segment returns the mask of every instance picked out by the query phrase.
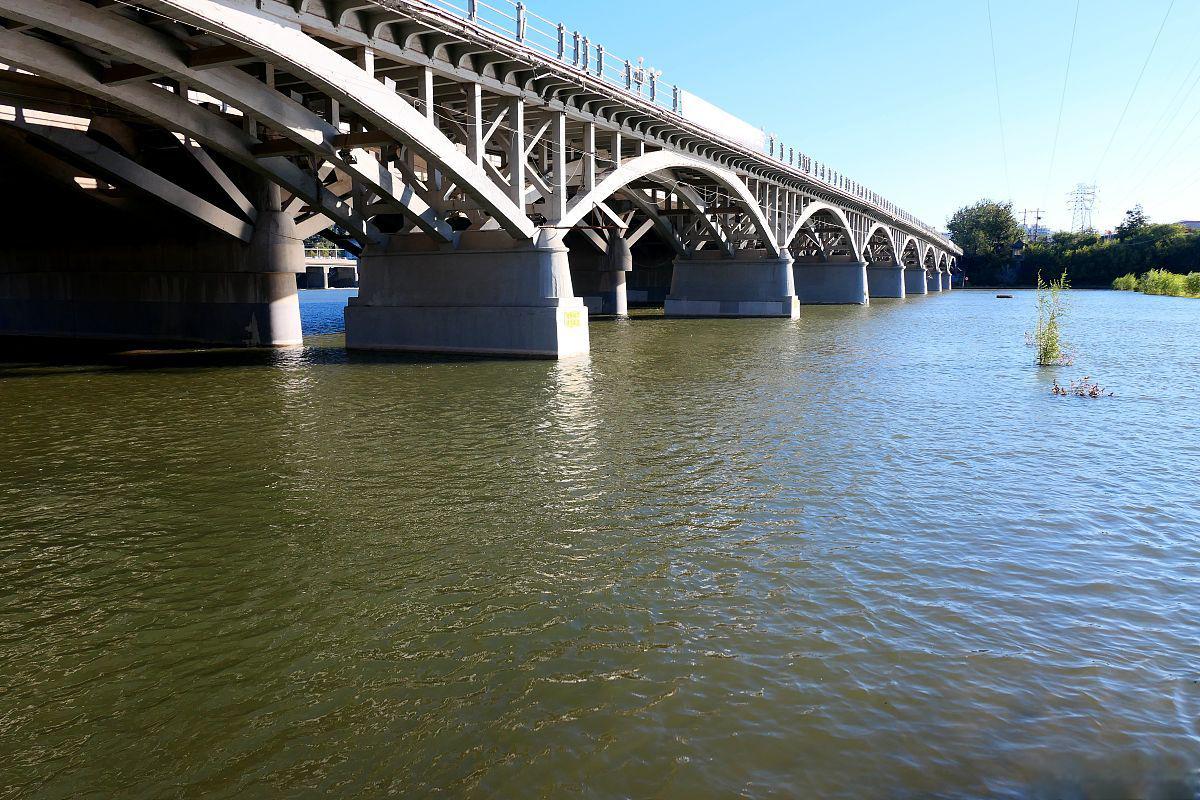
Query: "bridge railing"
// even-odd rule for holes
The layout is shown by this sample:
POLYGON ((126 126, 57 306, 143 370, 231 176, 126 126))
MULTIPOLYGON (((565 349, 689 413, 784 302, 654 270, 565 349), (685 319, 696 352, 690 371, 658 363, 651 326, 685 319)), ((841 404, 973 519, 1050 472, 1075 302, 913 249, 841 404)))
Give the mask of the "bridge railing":
MULTIPOLYGON (((522 0, 419 0, 427 5, 449 12, 481 28, 519 43, 546 56, 568 64, 621 90, 707 129, 717 138, 724 138, 722 133, 688 117, 684 96, 678 85, 662 83, 662 72, 646 65, 642 57, 632 60, 621 57, 586 35, 532 12, 522 0)), ((870 189, 782 142, 775 136, 765 136, 760 152, 783 166, 804 174, 807 179, 856 198, 914 227, 941 238, 935 229, 870 189)))
POLYGON ((306 260, 330 261, 333 260, 357 260, 356 256, 348 251, 338 247, 331 243, 306 243, 304 249, 304 256, 306 260))

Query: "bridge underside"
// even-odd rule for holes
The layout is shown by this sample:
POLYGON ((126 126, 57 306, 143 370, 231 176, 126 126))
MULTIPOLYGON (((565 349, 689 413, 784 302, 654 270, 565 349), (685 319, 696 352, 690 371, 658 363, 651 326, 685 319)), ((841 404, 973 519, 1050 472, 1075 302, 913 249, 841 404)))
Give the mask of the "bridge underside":
POLYGON ((243 346, 295 345, 301 341, 295 272, 303 269, 303 254, 295 249, 291 221, 269 211, 260 212, 258 228, 244 241, 214 230, 162 202, 109 180, 117 180, 39 134, 0 123, 0 163, 10 186, 20 187, 21 202, 10 205, 5 216, 11 240, 0 254, 0 333, 25 336, 105 339, 138 344, 186 343, 243 346))
POLYGON ((939 289, 953 265, 943 243, 866 189, 801 159, 792 165, 734 146, 630 92, 603 86, 587 72, 506 44, 482 29, 451 35, 419 5, 248 0, 152 0, 112 3, 83 0, 0 0, 0 161, 20 202, 8 214, 16 240, 0 258, 0 334, 253 346, 293 345, 301 341, 295 274, 305 272, 302 241, 319 233, 360 255, 360 294, 347 311, 347 344, 359 348, 559 356, 586 352, 588 314, 625 315, 630 302, 660 303, 675 316, 795 316, 800 303, 854 303, 939 289))

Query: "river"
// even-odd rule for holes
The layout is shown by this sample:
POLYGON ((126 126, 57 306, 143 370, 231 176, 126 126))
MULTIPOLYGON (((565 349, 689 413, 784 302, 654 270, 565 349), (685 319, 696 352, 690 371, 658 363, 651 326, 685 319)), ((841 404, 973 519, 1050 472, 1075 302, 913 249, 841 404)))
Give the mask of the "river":
MULTIPOLYGON (((1036 368, 1023 336, 1035 316, 1032 293, 959 292, 862 307, 803 307, 800 320, 595 320, 589 359, 555 362, 347 355, 336 332, 310 337, 303 351, 146 354, 0 361, 0 798, 477 797, 1194 798, 1200 787, 1200 301, 1075 290, 1066 331, 1078 354, 1075 367, 1036 368), (1114 397, 1053 397, 1050 385, 1088 374, 1114 397)), ((336 331, 344 292, 304 297, 308 330, 336 331)))

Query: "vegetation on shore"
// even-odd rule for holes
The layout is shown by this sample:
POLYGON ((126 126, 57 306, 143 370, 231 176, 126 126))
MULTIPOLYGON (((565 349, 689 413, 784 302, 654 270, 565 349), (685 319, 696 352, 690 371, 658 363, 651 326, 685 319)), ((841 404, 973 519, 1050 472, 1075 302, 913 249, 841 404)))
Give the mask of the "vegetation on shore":
POLYGON ((965 252, 960 262, 971 286, 1036 286, 1038 273, 1067 274, 1076 287, 1109 288, 1117 279, 1130 274, 1143 276, 1155 271, 1186 274, 1200 269, 1200 231, 1192 231, 1181 225, 1152 223, 1139 206, 1129 210, 1116 230, 1107 236, 1094 232, 1058 232, 1046 238, 1029 236, 1013 214, 1011 204, 984 200, 955 212, 947 226, 952 238, 965 252))
POLYGON ((1114 279, 1111 287, 1117 290, 1134 291, 1157 295, 1200 298, 1200 272, 1191 272, 1185 275, 1174 273, 1160 269, 1153 269, 1140 276, 1130 273, 1114 279))

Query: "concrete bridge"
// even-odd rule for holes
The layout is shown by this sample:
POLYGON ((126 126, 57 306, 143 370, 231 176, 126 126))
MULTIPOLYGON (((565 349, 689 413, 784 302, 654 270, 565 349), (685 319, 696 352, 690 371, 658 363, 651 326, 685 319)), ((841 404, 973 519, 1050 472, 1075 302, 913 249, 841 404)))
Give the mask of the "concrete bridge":
POLYGON ((0 257, 0 334, 274 346, 301 341, 295 274, 305 272, 303 241, 318 232, 359 256, 360 293, 345 312, 349 348, 563 356, 587 351, 588 312, 625 314, 631 284, 637 297, 661 297, 670 316, 794 317, 803 303, 864 303, 946 290, 961 251, 935 231, 872 190, 663 80, 659 73, 530 12, 522 3, 418 0, 0 0, 0 162, 23 199, 8 217, 17 242, 0 257))

